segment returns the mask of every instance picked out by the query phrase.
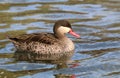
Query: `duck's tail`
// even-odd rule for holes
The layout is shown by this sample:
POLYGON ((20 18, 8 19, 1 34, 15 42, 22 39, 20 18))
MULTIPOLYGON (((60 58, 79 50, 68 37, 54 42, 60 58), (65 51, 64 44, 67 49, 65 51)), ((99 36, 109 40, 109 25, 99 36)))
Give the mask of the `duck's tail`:
POLYGON ((11 40, 12 41, 18 41, 18 39, 10 36, 8 35, 6 35, 7 39, 11 40))
POLYGON ((8 38, 13 41, 18 41, 18 39, 16 38, 8 38))

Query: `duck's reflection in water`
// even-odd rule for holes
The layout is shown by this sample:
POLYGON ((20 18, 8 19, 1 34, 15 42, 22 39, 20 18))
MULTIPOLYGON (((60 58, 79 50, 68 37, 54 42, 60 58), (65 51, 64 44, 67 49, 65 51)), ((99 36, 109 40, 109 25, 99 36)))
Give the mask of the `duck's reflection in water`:
POLYGON ((23 52, 17 51, 14 53, 14 57, 16 61, 22 61, 35 62, 40 62, 44 63, 57 64, 68 63, 73 55, 74 53, 74 51, 69 52, 65 52, 61 54, 52 54, 54 55, 48 54, 38 54, 31 52, 25 52, 21 51, 23 52))
MULTIPOLYGON (((44 55, 36 54, 32 52, 31 53, 29 52, 21 52, 17 51, 14 53, 14 57, 16 61, 26 61, 32 63, 42 63, 51 64, 55 64, 56 65, 55 69, 58 70, 64 68, 69 68, 68 64, 72 64, 72 60, 70 60, 74 53, 74 51, 63 54, 62 53, 60 58, 59 59, 57 54, 51 55, 44 55)), ((53 75, 56 77, 54 78, 76 78, 72 76, 75 76, 70 74, 69 75, 67 74, 63 74, 59 73, 61 74, 57 74, 53 75)))

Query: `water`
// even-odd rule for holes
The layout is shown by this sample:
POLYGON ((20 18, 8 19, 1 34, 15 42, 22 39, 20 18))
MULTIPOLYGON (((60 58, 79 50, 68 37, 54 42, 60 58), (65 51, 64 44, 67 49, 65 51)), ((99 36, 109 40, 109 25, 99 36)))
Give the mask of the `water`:
POLYGON ((120 1, 118 0, 0 0, 0 78, 54 78, 68 78, 72 77, 79 78, 120 78, 120 57, 119 59, 120 53, 120 1), (13 57, 15 50, 13 44, 6 38, 8 34, 14 36, 26 33, 45 32, 52 32, 52 28, 55 21, 61 19, 66 19, 70 21, 74 30, 75 31, 81 35, 81 39, 76 39, 72 36, 68 35, 74 42, 76 47, 75 52, 72 58, 70 59, 76 64, 78 64, 78 66, 71 68, 69 67, 74 64, 68 64, 66 68, 57 69, 56 65, 41 63, 30 63, 27 61, 16 61, 13 57))

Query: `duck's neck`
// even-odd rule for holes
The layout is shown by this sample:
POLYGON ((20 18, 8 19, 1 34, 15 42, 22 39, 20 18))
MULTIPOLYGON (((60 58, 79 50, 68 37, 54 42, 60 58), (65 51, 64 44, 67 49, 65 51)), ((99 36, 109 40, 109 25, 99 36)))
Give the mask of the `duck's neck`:
POLYGON ((65 34, 64 33, 56 32, 58 33, 54 33, 54 34, 58 39, 62 39, 67 38, 65 34))

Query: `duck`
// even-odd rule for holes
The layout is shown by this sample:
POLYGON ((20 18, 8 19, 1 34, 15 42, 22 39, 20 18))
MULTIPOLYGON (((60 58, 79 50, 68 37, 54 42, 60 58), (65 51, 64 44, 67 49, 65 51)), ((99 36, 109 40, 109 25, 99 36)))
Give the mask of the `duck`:
POLYGON ((65 35, 68 33, 72 35, 77 38, 80 38, 80 35, 73 31, 72 27, 69 21, 67 20, 59 20, 55 22, 53 29, 53 33, 51 33, 44 32, 38 33, 24 34, 14 37, 9 37, 9 39, 14 45, 16 49, 16 53, 18 54, 20 59, 27 58, 27 59, 38 60, 61 60, 59 59, 66 60, 68 59, 73 55, 75 47, 73 41, 65 35), (21 52, 22 54, 22 55, 20 54, 21 52), (23 54, 24 56, 24 57, 22 56, 23 54))

